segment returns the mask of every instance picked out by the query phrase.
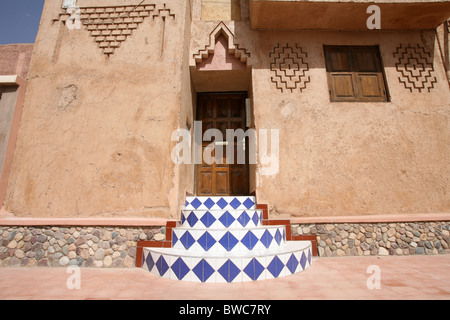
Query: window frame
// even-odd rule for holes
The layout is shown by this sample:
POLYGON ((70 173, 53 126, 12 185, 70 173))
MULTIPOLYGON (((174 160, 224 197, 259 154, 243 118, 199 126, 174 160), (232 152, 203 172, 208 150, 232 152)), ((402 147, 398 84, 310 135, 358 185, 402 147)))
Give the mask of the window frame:
POLYGON ((378 45, 325 45, 323 46, 330 102, 390 102, 390 97, 386 79, 385 71, 379 47, 378 45), (351 83, 352 95, 342 96, 337 95, 336 83, 335 79, 340 76, 345 77, 351 77, 351 83), (364 52, 373 54, 375 70, 364 70, 362 65, 358 65, 358 61, 356 53, 354 52, 364 52), (364 88, 362 76, 376 78, 378 82, 379 95, 364 95, 364 88), (347 55, 347 61, 348 67, 340 70, 334 70, 333 62, 331 59, 331 53, 340 52, 347 55))

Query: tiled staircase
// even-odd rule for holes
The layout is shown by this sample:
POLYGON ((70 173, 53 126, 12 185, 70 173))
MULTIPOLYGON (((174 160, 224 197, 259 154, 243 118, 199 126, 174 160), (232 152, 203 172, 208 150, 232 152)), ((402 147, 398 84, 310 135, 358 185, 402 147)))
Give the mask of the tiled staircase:
POLYGON ((254 197, 245 196, 243 197, 187 197, 185 206, 181 214, 181 221, 171 224, 166 233, 166 241, 158 243, 148 243, 138 244, 142 251, 136 257, 142 261, 136 265, 141 266, 156 275, 166 278, 197 282, 237 282, 268 279, 286 276, 302 271, 312 264, 312 245, 310 241, 290 241, 290 225, 285 223, 277 225, 263 217, 263 210, 257 208, 254 197))

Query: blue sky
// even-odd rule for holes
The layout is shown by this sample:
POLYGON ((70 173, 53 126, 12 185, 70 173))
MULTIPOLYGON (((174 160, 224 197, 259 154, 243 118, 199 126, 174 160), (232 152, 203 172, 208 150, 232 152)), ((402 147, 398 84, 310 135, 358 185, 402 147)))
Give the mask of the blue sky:
POLYGON ((36 37, 43 8, 44 0, 0 0, 0 44, 25 43, 34 43, 36 37))

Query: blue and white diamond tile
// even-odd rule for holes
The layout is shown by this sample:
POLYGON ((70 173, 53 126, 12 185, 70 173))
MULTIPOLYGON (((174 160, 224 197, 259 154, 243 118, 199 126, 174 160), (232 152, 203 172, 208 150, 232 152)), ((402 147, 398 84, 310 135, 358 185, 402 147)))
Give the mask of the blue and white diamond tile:
POLYGON ((269 279, 283 277, 289 274, 290 274, 286 266, 289 258, 289 254, 279 254, 281 255, 267 256, 266 259, 268 273, 267 271, 266 275, 266 279, 269 279))
POLYGON ((175 275, 178 280, 181 280, 189 273, 190 269, 182 257, 177 257, 179 258, 173 257, 175 260, 171 265, 171 267, 170 267, 173 274, 174 275, 175 275))
POLYGON ((262 226, 262 210, 241 210, 182 210, 181 217, 181 226, 198 229, 210 228, 215 229, 228 228, 232 229, 239 228, 249 228, 262 226))
POLYGON ((249 214, 248 211, 250 210, 243 210, 241 214, 240 213, 237 219, 237 220, 241 227, 246 227, 249 223, 251 219, 249 214))
POLYGON ((215 196, 210 197, 204 196, 191 196, 186 198, 185 209, 190 210, 224 210, 231 209, 229 210, 246 209, 256 209, 255 197, 243 196, 223 196, 225 197, 215 196))
POLYGON ((195 266, 192 269, 192 275, 191 277, 193 282, 215 283, 216 281, 216 274, 215 276, 216 271, 215 270, 211 264, 211 262, 204 258, 199 258, 194 260, 196 260, 195 266))
POLYGON ((152 254, 149 252, 144 251, 143 254, 143 268, 151 272, 152 269, 154 265, 154 260, 153 262, 152 254))
POLYGON ((286 275, 297 273, 296 272, 297 270, 299 265, 299 261, 295 254, 296 253, 289 253, 285 256, 287 256, 286 267, 286 271, 285 269, 286 275))
POLYGON ((216 283, 231 283, 242 282, 242 262, 240 258, 219 258, 214 260, 215 269, 217 270, 215 279, 216 283))
POLYGON ((207 211, 203 213, 205 214, 201 214, 200 220, 204 227, 209 228, 211 228, 217 220, 217 218, 209 211, 207 211))
POLYGON ((241 244, 243 244, 247 250, 251 251, 256 245, 259 241, 258 237, 256 236, 255 235, 252 230, 245 230, 248 232, 244 232, 244 234, 241 238, 241 244))
POLYGON ((144 249, 143 259, 144 263, 143 267, 158 277, 168 278, 177 280, 199 282, 215 282, 224 283, 248 281, 253 281, 283 277, 302 271, 310 266, 312 261, 311 243, 306 241, 288 242, 285 247, 268 250, 263 254, 258 254, 250 253, 244 254, 218 255, 209 253, 203 256, 197 254, 193 255, 185 250, 169 248, 148 248, 144 249))
MULTIPOLYGON (((183 281, 187 281, 191 282, 196 280, 192 277, 193 274, 192 269, 195 267, 196 259, 199 259, 189 256, 185 255, 179 256, 175 255, 171 255, 176 258, 174 259, 181 258, 183 262, 189 271, 185 274, 182 280, 183 281)), ((172 279, 178 279, 177 273, 173 272, 172 273, 172 279)), ((177 260, 172 260, 173 262, 177 260)))
POLYGON ((206 252, 219 254, 228 252, 239 253, 244 253, 265 251, 283 246, 285 241, 279 237, 285 226, 266 226, 262 227, 247 229, 197 229, 183 228, 179 227, 172 229, 172 247, 176 249, 182 249, 191 252, 195 252, 202 253, 206 252), (279 239, 277 240, 277 234, 279 239))
POLYGON ((267 270, 269 271, 266 275, 266 279, 271 278, 269 277, 276 278, 282 276, 285 268, 284 255, 277 255, 273 256, 268 256, 266 257, 267 265, 267 270))
POLYGON ((202 247, 204 251, 208 251, 212 252, 213 251, 212 249, 217 242, 210 232, 206 231, 197 239, 198 244, 202 247))
POLYGON ((244 257, 241 259, 242 265, 242 282, 254 281, 261 280, 265 280, 267 271, 266 266, 266 256, 259 256, 257 257, 244 257))

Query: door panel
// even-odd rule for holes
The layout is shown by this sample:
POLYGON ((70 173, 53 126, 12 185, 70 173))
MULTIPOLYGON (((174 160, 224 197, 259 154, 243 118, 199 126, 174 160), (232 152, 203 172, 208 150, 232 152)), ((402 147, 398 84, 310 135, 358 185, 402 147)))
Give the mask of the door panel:
MULTIPOLYGON (((217 148, 222 148, 222 163, 216 163, 215 161, 210 165, 206 163, 205 152, 202 156, 203 160, 202 164, 197 165, 197 195, 245 195, 249 193, 248 161, 247 148, 245 148, 246 141, 240 141, 236 138, 232 141, 227 141, 226 132, 227 129, 239 129, 246 130, 245 98, 246 94, 200 94, 198 97, 198 121, 202 121, 203 134, 208 129, 214 128, 219 130, 222 134, 222 139, 214 139, 202 142, 202 150, 205 151, 211 144, 215 146, 212 152, 213 159, 220 158, 220 151, 216 154, 217 148), (237 158, 238 148, 240 152, 244 152, 245 160, 242 165, 237 163, 237 158), (234 151, 234 155, 231 159, 227 157, 227 144, 229 144, 234 151)), ((210 154, 212 150, 207 150, 206 154, 210 154)))
POLYGON ((207 194, 212 188, 212 173, 205 170, 202 170, 197 176, 198 182, 197 184, 198 188, 201 188, 197 191, 201 194, 207 194))
POLYGON ((216 195, 228 195, 228 170, 224 171, 219 171, 218 169, 215 173, 215 183, 216 195))

